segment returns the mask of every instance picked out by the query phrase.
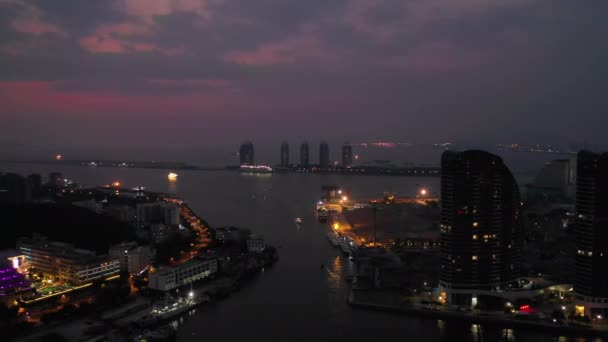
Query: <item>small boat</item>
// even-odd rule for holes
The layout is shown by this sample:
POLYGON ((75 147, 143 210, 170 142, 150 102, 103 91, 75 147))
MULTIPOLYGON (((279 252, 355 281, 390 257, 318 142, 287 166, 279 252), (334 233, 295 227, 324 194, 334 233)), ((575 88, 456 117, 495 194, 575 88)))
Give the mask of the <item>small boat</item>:
POLYGON ((295 223, 298 224, 302 224, 303 220, 302 222, 302 219, 299 217, 295 219, 295 223))

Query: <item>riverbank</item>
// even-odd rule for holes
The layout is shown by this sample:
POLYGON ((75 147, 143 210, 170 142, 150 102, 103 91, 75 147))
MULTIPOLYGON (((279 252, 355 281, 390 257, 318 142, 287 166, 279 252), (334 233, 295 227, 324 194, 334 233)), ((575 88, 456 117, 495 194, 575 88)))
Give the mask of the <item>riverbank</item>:
POLYGON ((405 315, 434 320, 445 320, 456 321, 468 324, 477 324, 503 328, 539 331, 552 335, 584 337, 599 337, 608 338, 608 328, 577 326, 565 323, 563 324, 517 319, 491 313, 475 312, 477 313, 457 311, 445 309, 434 309, 421 306, 416 306, 405 302, 401 305, 387 304, 378 303, 369 298, 365 300, 364 295, 359 295, 357 290, 351 290, 348 297, 347 301, 351 308, 386 312, 405 315))

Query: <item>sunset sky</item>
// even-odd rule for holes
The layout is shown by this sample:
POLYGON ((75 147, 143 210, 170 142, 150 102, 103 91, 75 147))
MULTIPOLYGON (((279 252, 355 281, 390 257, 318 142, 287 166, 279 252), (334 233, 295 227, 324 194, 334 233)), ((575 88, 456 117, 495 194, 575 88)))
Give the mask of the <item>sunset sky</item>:
POLYGON ((243 139, 277 148, 283 139, 295 145, 306 139, 312 142, 325 138, 331 142, 377 140, 433 142, 456 141, 568 143, 576 140, 607 144, 608 108, 608 1, 534 0, 81 0, 0 0, 0 157, 42 157, 61 150, 81 159, 86 156, 138 158, 140 151, 166 158, 186 145, 188 152, 237 149, 243 139))

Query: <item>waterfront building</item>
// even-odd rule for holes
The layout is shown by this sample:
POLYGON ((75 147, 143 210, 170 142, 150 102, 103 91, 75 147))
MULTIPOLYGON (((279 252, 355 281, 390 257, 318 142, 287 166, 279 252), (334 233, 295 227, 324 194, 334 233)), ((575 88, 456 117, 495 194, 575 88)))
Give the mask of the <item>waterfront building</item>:
POLYGON ((226 227, 215 228, 216 240, 223 242, 234 242, 246 240, 251 234, 250 230, 246 229, 242 229, 230 226, 226 227))
POLYGON ((148 288, 160 291, 169 291, 176 288, 193 282, 202 279, 208 278, 217 272, 217 259, 213 258, 211 259, 195 259, 179 265, 163 267, 157 270, 151 270, 148 276, 149 281, 148 288))
POLYGON ((120 262, 116 259, 112 259, 107 256, 102 255, 98 255, 93 251, 75 248, 75 246, 71 244, 60 242, 50 242, 45 238, 38 236, 32 238, 20 238, 17 243, 17 248, 25 257, 30 266, 30 272, 38 273, 50 278, 76 285, 80 285, 97 280, 109 278, 119 274, 120 269, 120 262))
POLYGON ((319 148, 319 166, 322 168, 328 168, 330 164, 329 150, 329 146, 327 142, 323 141, 322 141, 319 148))
POLYGON ((134 274, 138 274, 143 271, 146 267, 154 262, 156 254, 155 248, 147 245, 143 246, 139 246, 137 242, 128 242, 124 243, 118 244, 111 246, 108 253, 111 259, 117 259, 120 263, 120 272, 127 272, 132 275, 134 274))
POLYGON ((343 146, 342 147, 342 163, 344 167, 351 167, 353 163, 353 151, 352 146, 349 142, 345 142, 343 146))
POLYGON ((520 219, 520 193, 515 179, 500 157, 486 152, 474 151, 459 152, 445 151, 442 157, 441 180, 441 210, 440 214, 441 250, 440 282, 439 289, 442 299, 453 305, 476 306, 479 297, 494 296, 517 286, 517 281, 520 276, 522 245, 523 241, 522 226, 520 219))
POLYGON ((248 141, 249 142, 245 142, 240 146, 239 153, 240 165, 254 165, 254 147, 253 143, 248 141))
POLYGON ((289 165, 289 145, 287 142, 283 142, 281 145, 280 154, 280 165, 283 167, 288 167, 289 165))
POLYGON ((246 242, 248 252, 252 252, 257 253, 262 252, 265 248, 266 246, 263 238, 264 237, 252 235, 254 236, 249 237, 246 242))
POLYGON ((309 165, 309 146, 308 142, 304 142, 301 144, 300 151, 300 166, 304 167, 308 167, 309 165))
POLYGON ((546 163, 534 180, 532 184, 527 185, 527 198, 530 200, 542 199, 547 200, 566 199, 574 197, 576 180, 576 158, 571 159, 560 159, 551 161, 546 163))
POLYGON ((578 155, 577 162, 576 220, 575 229, 576 250, 574 288, 575 294, 576 314, 587 316, 594 319, 598 316, 605 317, 608 313, 608 180, 608 153, 598 154, 582 150, 578 155))
POLYGON ((30 295, 33 291, 30 281, 26 279, 24 274, 19 273, 17 268, 5 262, 0 262, 0 302, 9 307, 17 305, 16 301, 26 295, 30 295))
POLYGON ((4 202, 5 203, 20 204, 31 201, 32 190, 29 180, 17 174, 10 173, 6 174, 0 174, 0 203, 4 202))

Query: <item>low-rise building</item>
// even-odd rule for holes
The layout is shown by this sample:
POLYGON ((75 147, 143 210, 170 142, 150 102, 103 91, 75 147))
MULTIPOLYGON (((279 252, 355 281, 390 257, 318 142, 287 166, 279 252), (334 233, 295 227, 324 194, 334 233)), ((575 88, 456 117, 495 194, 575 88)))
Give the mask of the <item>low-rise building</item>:
POLYGON ((23 296, 31 294, 33 291, 30 281, 26 279, 24 275, 18 272, 18 268, 14 267, 15 266, 4 262, 0 262, 0 303, 3 303, 9 307, 16 305, 15 301, 19 299, 23 296))
POLYGON ((216 238, 218 241, 225 242, 230 242, 243 241, 250 237, 251 232, 247 229, 241 229, 231 226, 226 227, 220 227, 215 230, 216 238))
POLYGON ((266 248, 265 243, 263 237, 257 236, 251 236, 246 242, 248 251, 257 253, 261 252, 266 248))
POLYGON ((120 264, 120 272, 127 272, 130 274, 138 274, 154 261, 156 255, 156 251, 154 247, 146 245, 144 246, 140 246, 135 242, 129 242, 110 246, 109 253, 110 258, 119 260, 120 264))
POLYGON ((70 244, 61 242, 50 242, 44 237, 37 236, 33 238, 20 238, 17 243, 17 248, 25 257, 30 266, 30 272, 35 272, 54 279, 76 285, 84 284, 89 282, 112 277, 119 274, 120 268, 120 261, 117 259, 112 259, 104 255, 97 255, 94 251, 79 249, 70 244))
POLYGON ((160 269, 150 272, 148 277, 149 281, 148 286, 151 289, 162 291, 169 291, 176 288, 193 282, 202 279, 209 277, 217 272, 217 258, 203 260, 199 259, 192 260, 177 266, 173 266, 161 267, 160 269))
POLYGON ((98 202, 94 200, 96 199, 90 199, 88 200, 78 201, 71 203, 75 206, 84 208, 89 210, 98 214, 102 213, 104 208, 103 202, 98 202))

